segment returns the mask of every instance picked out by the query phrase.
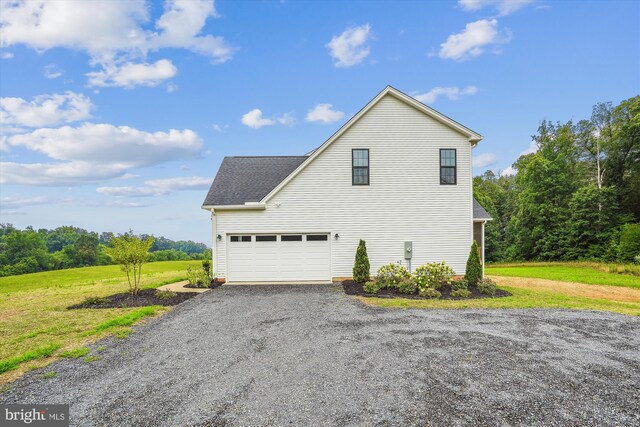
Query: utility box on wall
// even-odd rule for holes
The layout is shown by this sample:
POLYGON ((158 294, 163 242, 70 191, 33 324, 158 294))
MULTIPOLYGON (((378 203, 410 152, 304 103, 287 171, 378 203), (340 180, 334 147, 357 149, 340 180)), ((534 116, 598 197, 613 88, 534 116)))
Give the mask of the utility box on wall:
POLYGON ((412 243, 411 241, 408 241, 404 242, 404 258, 408 260, 410 260, 412 257, 412 243))

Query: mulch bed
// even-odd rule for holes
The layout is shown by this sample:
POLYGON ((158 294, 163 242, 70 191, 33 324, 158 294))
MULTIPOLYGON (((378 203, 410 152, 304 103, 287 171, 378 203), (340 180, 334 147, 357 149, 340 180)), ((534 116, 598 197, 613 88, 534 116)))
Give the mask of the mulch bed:
POLYGON ((199 294, 196 292, 177 292, 175 296, 171 298, 158 298, 156 295, 156 289, 141 289, 137 295, 129 293, 121 293, 108 296, 98 301, 93 302, 89 301, 67 307, 70 309, 99 308, 113 308, 140 307, 157 305, 168 306, 173 306, 181 303, 199 294))
MULTIPOLYGON (((342 282, 343 288, 346 294, 351 295, 357 295, 369 297, 390 298, 424 299, 429 299, 421 297, 417 293, 411 294, 404 294, 395 289, 382 289, 376 294, 371 294, 364 292, 363 285, 355 283, 353 280, 347 280, 342 282)), ((468 287, 472 294, 468 298, 453 297, 450 295, 451 291, 451 285, 443 285, 438 290, 442 295, 440 299, 445 300, 458 300, 492 298, 511 296, 512 294, 504 290, 497 289, 494 296, 480 293, 477 287, 473 286, 468 287)))
MULTIPOLYGON (((214 279, 209 286, 210 289, 214 289, 223 285, 226 282, 219 281, 216 279, 214 279)), ((191 288, 202 289, 202 287, 198 287, 189 283, 183 286, 185 288, 191 288)))

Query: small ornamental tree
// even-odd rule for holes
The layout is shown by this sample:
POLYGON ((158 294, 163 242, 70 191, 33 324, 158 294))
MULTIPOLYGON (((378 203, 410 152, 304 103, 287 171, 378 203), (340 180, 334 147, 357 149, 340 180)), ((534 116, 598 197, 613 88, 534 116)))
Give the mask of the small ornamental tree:
POLYGON ((153 237, 142 239, 134 235, 130 232, 111 239, 110 242, 111 247, 105 249, 105 251, 112 259, 115 263, 119 264, 121 268, 126 274, 128 279, 131 294, 138 294, 141 275, 142 265, 147 262, 148 252, 154 241, 153 237))
POLYGON ((366 248, 366 244, 364 240, 360 240, 356 253, 355 261, 353 269, 353 278, 356 283, 360 284, 364 284, 370 280, 370 263, 368 257, 366 248))
POLYGON ((476 242, 474 239, 471 249, 466 266, 465 275, 464 277, 468 285, 476 286, 481 279, 482 281, 482 265, 481 265, 478 247, 476 242))

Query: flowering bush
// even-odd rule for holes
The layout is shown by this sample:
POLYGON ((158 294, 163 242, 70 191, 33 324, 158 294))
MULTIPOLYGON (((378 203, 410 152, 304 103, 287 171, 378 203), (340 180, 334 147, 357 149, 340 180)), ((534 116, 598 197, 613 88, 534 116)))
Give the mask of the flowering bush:
POLYGON ((456 280, 451 282, 451 291, 450 295, 454 297, 458 297, 465 298, 471 295, 471 293, 468 289, 468 284, 466 280, 462 279, 463 280, 456 280))
POLYGON ((379 285, 380 289, 385 288, 397 288, 399 283, 403 281, 411 278, 411 275, 405 267, 397 263, 392 263, 387 265, 382 266, 378 271, 377 276, 377 282, 379 285))
POLYGON ((377 282, 373 281, 369 281, 364 284, 363 288, 364 292, 371 294, 377 294, 380 289, 380 288, 377 282))
POLYGON ((451 277, 454 273, 453 270, 442 261, 441 263, 429 263, 425 265, 417 267, 413 275, 414 280, 417 286, 419 292, 425 292, 426 289, 430 289, 437 290, 441 285, 450 283, 451 277))
POLYGON ((404 294, 414 294, 417 288, 416 284, 412 277, 408 279, 404 279, 397 284, 397 287, 398 291, 404 294))
POLYGON ((481 293, 491 295, 491 296, 495 295, 496 291, 496 283, 490 279, 486 278, 482 280, 477 284, 478 289, 481 293))
POLYGON ((419 295, 422 297, 426 298, 430 298, 437 299, 441 297, 441 293, 437 290, 432 288, 427 287, 422 290, 419 291, 419 295))

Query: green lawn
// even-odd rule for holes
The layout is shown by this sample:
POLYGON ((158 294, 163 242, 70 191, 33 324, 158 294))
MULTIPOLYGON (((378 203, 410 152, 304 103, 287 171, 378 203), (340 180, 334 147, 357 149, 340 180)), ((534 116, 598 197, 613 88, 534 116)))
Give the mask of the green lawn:
MULTIPOLYGON (((148 316, 153 316, 168 309, 160 307, 67 310, 68 306, 82 302, 85 297, 106 296, 128 290, 127 278, 117 266, 100 266, 45 272, 0 278, 0 376, 0 383, 12 380, 26 370, 46 364, 62 354, 108 335, 126 336, 129 326, 148 316)), ((184 279, 187 265, 199 265, 201 261, 171 261, 144 264, 141 283, 143 287, 153 287, 184 279)))
POLYGON ((584 262, 573 262, 569 263, 520 263, 488 265, 484 272, 488 275, 505 277, 504 282, 513 282, 507 277, 524 278, 533 278, 519 283, 518 287, 501 285, 500 277, 496 277, 499 287, 513 294, 509 297, 465 300, 431 300, 360 298, 365 303, 382 307, 448 309, 471 308, 555 308, 610 311, 630 315, 640 316, 640 276, 632 274, 621 274, 622 270, 636 274, 636 266, 621 266, 584 262), (574 283, 565 287, 552 285, 550 290, 548 282, 536 283, 536 279, 546 279, 574 283), (606 285, 598 288, 598 297, 575 295, 594 289, 585 285, 606 285), (620 292, 614 292, 615 287, 632 288, 625 292, 626 300, 620 298, 620 292))
POLYGON ((554 292, 499 286, 513 294, 508 297, 465 300, 425 300, 403 299, 361 298, 362 302, 383 307, 408 308, 450 309, 471 308, 556 308, 609 311, 631 315, 640 316, 640 302, 625 302, 565 295, 560 292, 554 292))
POLYGON ((603 271, 603 265, 584 262, 586 263, 541 263, 501 264, 488 265, 485 269, 485 274, 496 276, 522 277, 535 278, 599 285, 619 286, 640 289, 640 276, 628 274, 611 273, 607 271, 603 271))

